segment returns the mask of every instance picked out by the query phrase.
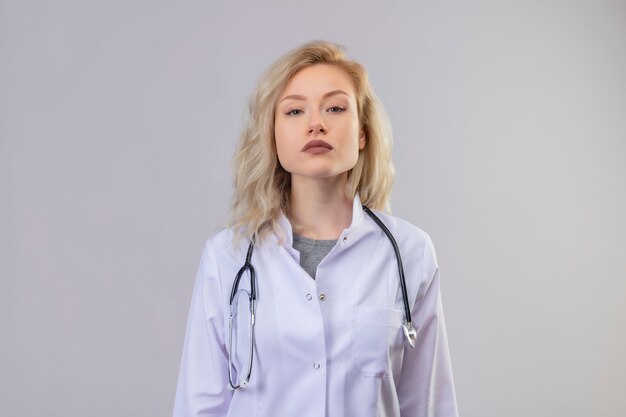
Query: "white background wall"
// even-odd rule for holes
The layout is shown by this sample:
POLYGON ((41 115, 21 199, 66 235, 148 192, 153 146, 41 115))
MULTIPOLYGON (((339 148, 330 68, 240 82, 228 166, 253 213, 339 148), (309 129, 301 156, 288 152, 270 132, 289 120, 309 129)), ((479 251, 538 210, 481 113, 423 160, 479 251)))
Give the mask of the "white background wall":
POLYGON ((626 407, 626 296, 626 3, 622 1, 319 1, 315 2, 111 1, 0 1, 0 416, 169 416, 171 411, 193 281, 205 238, 225 222, 231 195, 230 159, 245 115, 247 98, 261 73, 276 57, 310 39, 323 38, 346 45, 349 55, 364 64, 394 126, 397 178, 392 201, 393 212, 426 230, 433 237, 441 268, 442 288, 460 410, 463 417, 622 416, 626 407))

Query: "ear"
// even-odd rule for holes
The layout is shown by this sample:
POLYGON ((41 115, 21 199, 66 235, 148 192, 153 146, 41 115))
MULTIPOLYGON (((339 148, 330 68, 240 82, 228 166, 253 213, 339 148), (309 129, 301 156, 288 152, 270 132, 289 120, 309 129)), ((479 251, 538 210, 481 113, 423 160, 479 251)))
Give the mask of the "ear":
POLYGON ((359 136, 359 150, 365 149, 364 148, 366 144, 366 137, 365 130, 363 127, 360 131, 359 136))

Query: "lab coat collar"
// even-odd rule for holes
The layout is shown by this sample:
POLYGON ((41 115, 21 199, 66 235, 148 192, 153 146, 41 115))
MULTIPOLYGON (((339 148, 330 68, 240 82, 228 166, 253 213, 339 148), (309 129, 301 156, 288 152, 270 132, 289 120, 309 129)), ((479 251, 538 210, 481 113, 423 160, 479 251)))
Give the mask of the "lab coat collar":
MULTIPOLYGON (((283 242, 283 246, 290 252, 297 252, 293 247, 293 232, 291 224, 289 220, 282 210, 278 220, 279 227, 282 232, 284 237, 283 242)), ((353 230, 362 222, 364 213, 363 212, 362 205, 358 191, 355 195, 353 202, 352 219, 351 223, 346 230, 350 232, 353 230)), ((291 254, 295 256, 295 253, 291 254)))

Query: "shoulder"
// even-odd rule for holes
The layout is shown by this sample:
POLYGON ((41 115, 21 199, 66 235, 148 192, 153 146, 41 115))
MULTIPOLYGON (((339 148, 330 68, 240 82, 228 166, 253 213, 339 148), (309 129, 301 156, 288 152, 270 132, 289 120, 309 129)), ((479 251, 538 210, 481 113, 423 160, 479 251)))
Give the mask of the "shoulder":
POLYGON ((206 245, 214 249, 225 248, 232 245, 233 240, 234 236, 234 232, 232 228, 228 227, 222 227, 209 234, 206 241, 206 245))
MULTIPOLYGON (((429 251, 430 250, 434 251, 434 246, 431 237, 426 231, 404 219, 390 214, 374 210, 372 210, 376 216, 380 218, 383 223, 387 226, 397 242, 403 248, 409 247, 413 250, 429 251)), ((366 213, 365 216, 369 217, 366 213)))
POLYGON ((218 260, 228 256, 236 256, 245 251, 247 248, 249 242, 243 241, 235 243, 235 235, 233 227, 222 227, 209 234, 205 242, 204 249, 205 252, 211 252, 218 260))
MULTIPOLYGON (((406 272, 412 272, 408 275, 418 277, 419 287, 420 293, 429 287, 436 273, 439 269, 437 258, 433 242, 429 234, 421 228, 403 219, 383 212, 373 211, 388 228, 396 241, 402 257, 406 272)), ((417 291, 418 287, 413 289, 417 291)))
MULTIPOLYGON (((234 228, 230 227, 223 227, 210 234, 206 240, 204 248, 205 257, 212 258, 215 263, 228 270, 235 267, 240 268, 245 259, 250 244, 249 240, 243 237, 237 238, 234 228)), ((276 249, 277 243, 270 236, 260 241, 258 239, 254 245, 254 253, 256 254, 267 251, 272 251, 276 249)))

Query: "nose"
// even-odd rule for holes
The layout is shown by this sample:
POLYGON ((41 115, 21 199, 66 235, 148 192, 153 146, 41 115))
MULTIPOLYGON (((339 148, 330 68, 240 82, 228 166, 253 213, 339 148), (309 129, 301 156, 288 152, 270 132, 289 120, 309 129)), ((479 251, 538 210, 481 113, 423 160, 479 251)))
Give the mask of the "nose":
POLYGON ((309 133, 319 132, 320 133, 326 133, 326 129, 322 122, 318 123, 317 123, 311 126, 309 130, 309 133))
POLYGON ((320 114, 316 112, 315 111, 313 116, 312 116, 310 125, 309 130, 309 134, 316 133, 326 133, 327 129, 320 114))

